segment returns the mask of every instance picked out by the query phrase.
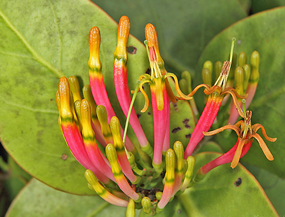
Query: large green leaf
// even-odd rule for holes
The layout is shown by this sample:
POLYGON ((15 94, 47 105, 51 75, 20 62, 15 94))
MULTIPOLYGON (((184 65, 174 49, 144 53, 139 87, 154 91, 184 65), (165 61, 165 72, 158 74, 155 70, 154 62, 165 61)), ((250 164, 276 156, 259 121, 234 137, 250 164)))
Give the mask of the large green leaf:
MULTIPOLYGON (((242 161, 265 169, 283 178, 285 177, 285 158, 284 160, 285 150, 283 146, 285 142, 284 126, 285 86, 284 87, 285 79, 284 75, 285 67, 285 47, 284 38, 285 32, 284 28, 280 28, 280 22, 285 19, 285 7, 277 9, 257 14, 243 20, 237 23, 224 31, 212 40, 207 47, 201 57, 197 68, 197 72, 201 72, 203 62, 210 59, 214 62, 218 60, 225 61, 228 57, 232 37, 236 37, 237 41, 235 48, 236 54, 244 50, 250 56, 252 51, 257 50, 260 54, 260 79, 257 88, 256 94, 249 109, 253 111, 252 124, 259 123, 263 125, 270 137, 277 137, 276 143, 266 142, 275 159, 272 163, 266 159, 257 142, 254 142, 251 149, 242 161)), ((217 136, 218 142, 226 151, 235 144, 237 137, 233 132, 228 139, 228 131, 217 136)), ((198 93, 196 98, 201 108, 203 104, 202 99, 202 95, 198 93)), ((200 74, 194 82, 198 84, 202 82, 200 74)))
MULTIPOLYGON (((230 168, 229 164, 226 164, 215 169, 209 172, 204 179, 193 187, 185 191, 185 193, 179 196, 180 200, 187 212, 189 216, 201 217, 204 216, 229 216, 233 217, 237 216, 278 216, 275 210, 257 181, 243 166, 239 165, 234 169, 230 168)), ((210 153, 202 153, 196 155, 197 164, 195 169, 197 169, 214 158, 219 156, 218 154, 210 153)))
POLYGON ((14 217, 23 216, 36 217, 40 216, 45 217, 53 217, 58 216, 67 217, 91 217, 95 216, 97 217, 110 216, 125 217, 126 208, 115 206, 108 203, 99 197, 97 196, 81 196, 73 195, 55 190, 34 179, 21 191, 21 192, 13 202, 8 211, 5 217, 14 217))
POLYGON ((160 0, 154 1, 150 0, 138 1, 122 1, 110 0, 106 1, 92 0, 97 4, 117 21, 123 14, 129 16, 132 23, 131 28, 131 33, 141 41, 145 40, 144 28, 147 23, 151 23, 155 25, 157 30, 162 56, 170 70, 176 73, 180 73, 185 70, 194 69, 200 55, 207 44, 213 37, 225 28, 246 16, 246 12, 242 6, 249 1, 242 1, 242 5, 237 0, 233 1, 218 0, 214 1, 184 0, 179 0, 175 1, 169 0, 160 0))
POLYGON ((254 13, 255 13, 265 10, 271 9, 276 7, 283 6, 285 5, 285 1, 283 0, 272 0, 268 1, 252 0, 252 9, 254 13))
MULTIPOLYGON (((81 78, 84 84, 88 84, 88 68, 87 63, 89 55, 88 42, 88 34, 91 27, 97 25, 101 30, 102 42, 101 51, 103 70, 107 84, 112 84, 113 55, 116 45, 116 37, 117 25, 100 9, 92 3, 86 0, 81 0, 73 2, 65 1, 10 1, 0 1, 0 90, 1 94, 0 99, 0 129, 1 141, 9 153, 23 168, 37 178, 54 187, 66 191, 84 194, 94 194, 87 187, 84 177, 84 169, 73 157, 65 143, 57 123, 58 114, 55 101, 55 94, 57 89, 59 77, 64 76, 76 75, 81 78)), ((133 88, 136 80, 140 74, 144 73, 147 68, 147 59, 144 46, 133 37, 129 37, 129 45, 137 47, 136 54, 129 55, 129 79, 134 82, 129 85, 133 88)), ((118 108, 112 85, 107 85, 116 111, 118 108)))
POLYGON ((32 177, 24 171, 23 171, 21 167, 19 167, 15 161, 9 156, 8 157, 8 170, 6 171, 7 179, 5 182, 6 187, 9 192, 10 197, 10 201, 12 201, 23 187, 25 186, 32 177))
POLYGON ((284 216, 285 214, 285 209, 284 205, 285 197, 285 180, 272 173, 254 166, 248 165, 246 165, 250 172, 254 175, 257 180, 261 185, 271 202, 280 216, 284 216))

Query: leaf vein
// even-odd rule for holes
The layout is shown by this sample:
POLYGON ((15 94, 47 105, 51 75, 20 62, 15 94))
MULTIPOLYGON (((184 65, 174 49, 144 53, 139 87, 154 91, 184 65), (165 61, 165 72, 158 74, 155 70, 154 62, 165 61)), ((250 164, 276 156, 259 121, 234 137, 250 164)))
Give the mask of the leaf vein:
POLYGON ((20 54, 9 52, 0 51, 0 54, 6 55, 13 56, 21 58, 32 59, 34 59, 34 57, 22 54, 20 54))
POLYGON ((59 58, 58 56, 59 60, 58 58, 59 64, 59 69, 61 72, 62 66, 62 39, 60 34, 60 30, 57 20, 57 18, 53 5, 50 0, 49 0, 50 6, 51 4, 51 9, 53 13, 54 17, 54 22, 58 33, 59 49, 59 58))
POLYGON ((58 114, 58 111, 53 110, 41 109, 37 109, 22 105, 20 105, 16 103, 10 102, 6 100, 2 97, 0 97, 0 99, 6 103, 6 104, 20 108, 35 112, 45 113, 58 114))
POLYGON ((35 60, 42 64, 42 65, 46 67, 54 73, 59 78, 63 76, 63 73, 61 72, 49 63, 36 52, 33 48, 27 41, 24 37, 16 28, 10 21, 2 11, 0 9, 0 17, 5 21, 7 25, 18 37, 31 53, 34 56, 35 60))

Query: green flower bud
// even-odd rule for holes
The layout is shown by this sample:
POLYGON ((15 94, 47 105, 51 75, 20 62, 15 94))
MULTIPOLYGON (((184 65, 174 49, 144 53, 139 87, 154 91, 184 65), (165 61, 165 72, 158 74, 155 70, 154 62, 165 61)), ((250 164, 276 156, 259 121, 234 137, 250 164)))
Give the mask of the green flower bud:
POLYGON ((223 63, 221 61, 217 61, 214 66, 215 72, 215 80, 217 80, 221 72, 223 63))
POLYGON ((251 73, 251 69, 249 65, 247 64, 246 63, 243 67, 244 73, 244 92, 246 92, 248 85, 249 80, 251 73))
POLYGON ((241 52, 239 55, 238 60, 238 66, 243 67, 246 63, 247 65, 247 56, 245 52, 241 52))
POLYGON ((235 71, 235 88, 238 94, 242 96, 243 94, 244 96, 244 71, 242 67, 238 66, 235 71))
POLYGON ((202 77, 203 83, 208 85, 211 86, 212 86, 212 75, 211 71, 207 68, 203 68, 202 71, 202 77))

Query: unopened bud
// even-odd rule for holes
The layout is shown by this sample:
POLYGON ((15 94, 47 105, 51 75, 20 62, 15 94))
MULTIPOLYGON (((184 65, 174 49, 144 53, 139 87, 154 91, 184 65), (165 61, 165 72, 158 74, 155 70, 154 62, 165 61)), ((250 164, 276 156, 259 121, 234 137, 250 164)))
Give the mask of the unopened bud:
POLYGON ((258 52, 256 51, 254 51, 251 55, 250 64, 251 62, 251 71, 250 82, 258 82, 259 78, 259 70, 260 56, 258 52))
POLYGON ((181 75, 181 78, 185 79, 187 83, 188 88, 188 92, 189 94, 192 90, 192 86, 191 84, 192 80, 191 82, 191 76, 189 72, 187 71, 183 71, 181 75))
POLYGON ((217 61, 214 66, 215 72, 215 80, 217 80, 221 72, 223 63, 221 61, 217 61))
POLYGON ((179 80, 179 86, 183 94, 187 95, 189 92, 188 91, 189 87, 188 87, 186 79, 183 78, 179 80))
POLYGON ((80 87, 78 80, 76 76, 70 76, 69 79, 68 79, 71 91, 72 92, 74 101, 81 100, 80 87))
POLYGON ((100 105, 98 106, 97 106, 96 110, 97 116, 101 126, 101 130, 105 139, 111 137, 112 137, 112 135, 108 122, 107 116, 107 112, 105 107, 101 105, 100 105))
POLYGON ((238 66, 235 71, 235 88, 238 94, 242 96, 243 94, 244 96, 244 71, 242 67, 238 66))
POLYGON ((249 80, 251 73, 251 69, 249 65, 247 64, 246 63, 243 67, 244 73, 244 85, 243 89, 244 87, 244 92, 246 92, 248 86, 249 80))
POLYGON ((243 67, 246 63, 247 65, 247 56, 245 52, 241 52, 239 55, 238 60, 238 66, 243 67))
POLYGON ((210 71, 212 75, 213 69, 213 63, 212 62, 208 60, 208 61, 205 62, 203 66, 203 68, 206 68, 210 70, 210 71))
POLYGON ((211 71, 207 68, 203 68, 202 71, 202 77, 203 83, 209 85, 211 88, 212 84, 212 75, 211 71))
POLYGON ((91 112, 92 118, 97 118, 96 110, 96 106, 93 95, 92 94, 90 85, 85 85, 83 88, 83 94, 84 98, 88 100, 89 103, 91 108, 91 112))
POLYGON ((135 217, 135 202, 134 200, 130 198, 129 201, 127 208, 126 215, 126 217, 135 217))
POLYGON ((142 198, 141 202, 143 209, 145 213, 145 214, 149 215, 152 215, 153 213, 152 207, 152 203, 149 197, 146 197, 142 198))

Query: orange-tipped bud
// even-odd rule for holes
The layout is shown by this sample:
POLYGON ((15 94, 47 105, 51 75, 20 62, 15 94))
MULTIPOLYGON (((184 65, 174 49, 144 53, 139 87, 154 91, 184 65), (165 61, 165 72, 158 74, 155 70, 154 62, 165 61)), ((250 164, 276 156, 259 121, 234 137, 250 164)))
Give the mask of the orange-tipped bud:
POLYGON ((89 63, 88 61, 89 68, 96 69, 101 69, 102 64, 99 58, 99 54, 100 44, 101 39, 100 36, 100 32, 99 28, 95 26, 96 27, 92 27, 89 33, 89 46, 90 54, 89 63))
POLYGON ((156 28, 151 24, 150 23, 146 25, 145 30, 145 37, 148 43, 149 48, 154 47, 154 48, 156 55, 156 60, 161 70, 161 72, 163 75, 167 73, 164 67, 164 62, 160 55, 159 49, 159 45, 158 40, 156 28))
POLYGON ((145 37, 148 42, 149 47, 154 47, 156 51, 159 51, 159 47, 157 34, 156 29, 153 25, 149 23, 149 24, 146 25, 145 30, 145 37))
POLYGON ((59 89, 60 103, 60 109, 61 109, 60 113, 63 119, 64 118, 73 118, 73 117, 70 104, 70 89, 68 79, 65 77, 61 77, 63 78, 60 78, 58 89, 59 89))
POLYGON ((121 43, 122 43, 122 45, 126 46, 128 40, 130 29, 130 21, 128 17, 126 16, 122 16, 120 19, 118 28, 118 32, 117 36, 118 44, 121 43))

